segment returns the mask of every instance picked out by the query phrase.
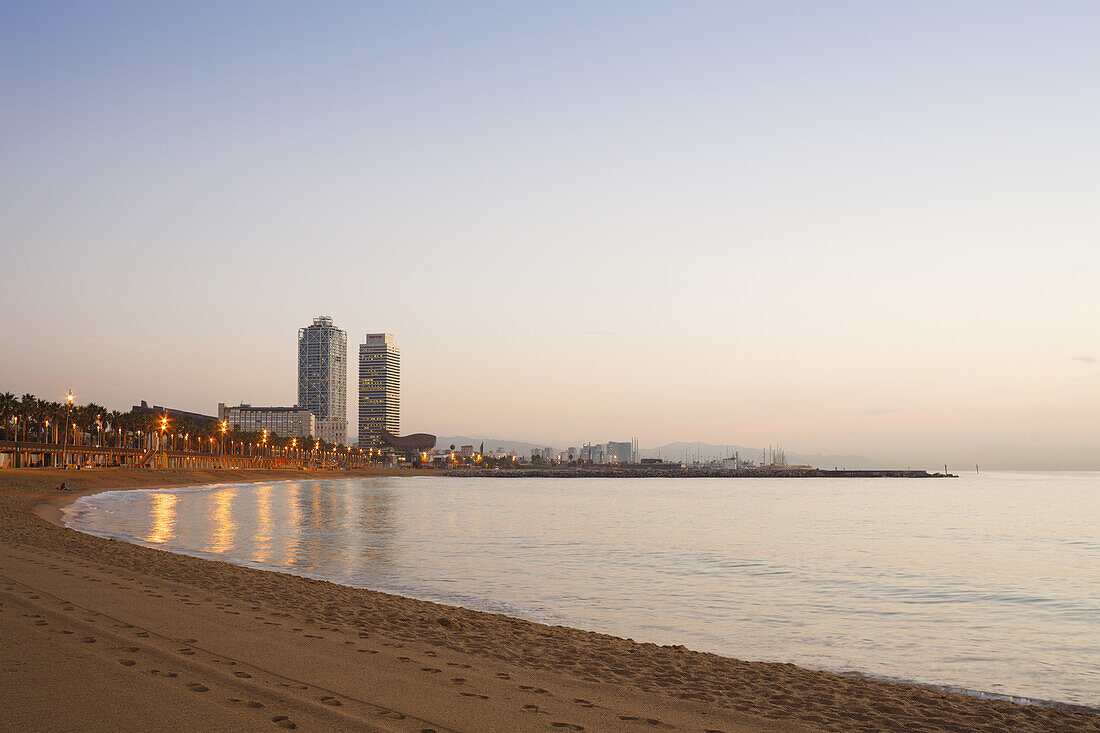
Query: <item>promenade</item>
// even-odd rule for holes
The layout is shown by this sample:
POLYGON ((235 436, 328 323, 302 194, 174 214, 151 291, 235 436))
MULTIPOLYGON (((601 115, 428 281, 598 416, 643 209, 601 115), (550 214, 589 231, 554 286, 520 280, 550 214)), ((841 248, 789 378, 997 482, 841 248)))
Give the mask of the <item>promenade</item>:
POLYGON ((14 441, 0 441, 0 468, 132 468, 201 470, 214 469, 354 469, 366 467, 370 464, 358 454, 353 452, 344 453, 331 451, 323 453, 300 451, 301 455, 271 450, 257 455, 196 451, 166 450, 154 447, 146 450, 131 448, 14 441))

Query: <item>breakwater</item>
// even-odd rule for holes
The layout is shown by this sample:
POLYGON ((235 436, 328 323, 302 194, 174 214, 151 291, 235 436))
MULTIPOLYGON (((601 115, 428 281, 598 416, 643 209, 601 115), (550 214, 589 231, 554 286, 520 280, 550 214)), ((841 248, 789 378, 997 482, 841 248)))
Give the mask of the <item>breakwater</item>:
POLYGON ((444 470, 441 475, 456 477, 543 478, 958 478, 950 473, 930 473, 924 470, 871 469, 867 470, 831 470, 803 467, 769 467, 745 469, 698 468, 637 466, 619 466, 615 467, 580 468, 457 469, 444 470))

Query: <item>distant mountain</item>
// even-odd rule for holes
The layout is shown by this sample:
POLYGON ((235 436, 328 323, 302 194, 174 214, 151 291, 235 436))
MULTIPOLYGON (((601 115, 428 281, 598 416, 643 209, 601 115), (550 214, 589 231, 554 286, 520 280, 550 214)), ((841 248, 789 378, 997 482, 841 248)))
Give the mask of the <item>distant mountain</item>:
MULTIPOLYGON (((760 462, 764 453, 764 447, 750 447, 734 445, 719 445, 696 442, 676 442, 653 448, 639 448, 639 458, 663 458, 669 460, 691 462, 697 460, 702 462, 731 457, 738 453, 742 459, 760 462)), ((785 454, 789 464, 831 469, 835 467, 853 469, 890 468, 881 462, 861 456, 847 455, 801 454, 787 450, 785 454)), ((436 448, 446 448, 453 444, 457 448, 463 445, 473 445, 477 450, 484 441, 485 451, 493 451, 502 448, 522 456, 529 456, 533 448, 545 448, 547 444, 542 444, 485 437, 457 436, 438 436, 436 448)), ((558 452, 564 449, 554 446, 549 446, 558 452)))
MULTIPOLYGON (((719 445, 697 442, 676 442, 653 448, 639 448, 641 458, 663 458, 667 460, 681 460, 689 463, 696 460, 704 462, 717 459, 730 458, 737 454, 741 459, 759 462, 764 458, 765 447, 749 447, 734 445, 719 445)), ((802 454, 787 450, 785 452, 787 463, 793 465, 808 465, 820 468, 841 468, 858 469, 887 467, 880 463, 862 456, 846 455, 802 454)))

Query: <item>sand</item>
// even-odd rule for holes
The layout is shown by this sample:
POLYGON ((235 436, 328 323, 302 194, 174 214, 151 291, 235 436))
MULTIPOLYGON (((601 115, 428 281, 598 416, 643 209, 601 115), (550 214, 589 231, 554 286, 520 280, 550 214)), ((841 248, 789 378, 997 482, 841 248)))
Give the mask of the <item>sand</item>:
POLYGON ((111 489, 300 477, 300 473, 240 471, 149 471, 120 469, 95 471, 0 470, 0 731, 242 731, 278 729, 384 731, 737 731, 881 730, 928 731, 1100 731, 1100 716, 1087 712, 1023 706, 897 684, 856 679, 780 664, 754 663, 479 612, 173 554, 81 534, 58 525, 59 505, 82 494, 111 489), (63 479, 75 491, 70 495, 53 490, 63 479))

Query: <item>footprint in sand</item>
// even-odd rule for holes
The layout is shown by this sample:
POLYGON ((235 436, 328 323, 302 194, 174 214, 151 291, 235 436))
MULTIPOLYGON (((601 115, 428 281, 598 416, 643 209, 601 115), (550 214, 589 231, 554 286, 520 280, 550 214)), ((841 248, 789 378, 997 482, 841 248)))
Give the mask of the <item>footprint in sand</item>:
POLYGON ((491 699, 488 696, 477 693, 467 692, 461 692, 459 693, 461 696, 485 700, 491 699))
POLYGON ((525 691, 529 691, 536 694, 548 694, 549 691, 543 688, 540 688, 529 685, 519 685, 518 688, 525 691))
POLYGON ((585 699, 577 698, 572 701, 579 706, 586 708, 593 708, 597 706, 593 703, 585 699))
POLYGON ((631 722, 644 722, 652 726, 667 728, 673 728, 673 726, 655 718, 643 718, 635 716, 628 716, 620 715, 619 718, 624 721, 631 722))
POLYGON ((195 650, 188 649, 184 648, 186 649, 180 649, 176 651, 181 654, 190 656, 195 654, 195 650))
POLYGON ((190 683, 186 686, 193 692, 200 693, 204 693, 209 691, 209 688, 204 685, 200 683, 190 683))
POLYGON ((442 670, 437 668, 425 667, 421 667, 420 671, 433 674, 442 672, 442 670))
POLYGON ((251 678, 252 676, 251 674, 241 671, 234 671, 233 673, 236 677, 244 679, 251 678))
POLYGON ((471 665, 462 663, 448 662, 447 665, 450 666, 465 669, 472 669, 471 665))
POLYGON ((527 712, 536 713, 536 714, 540 712, 539 706, 532 704, 526 704, 522 706, 523 710, 527 712))
POLYGON ((129 667, 135 665, 137 661, 130 659, 122 659, 118 662, 123 666, 129 667))
POLYGON ((391 711, 381 714, 386 718, 394 720, 403 720, 407 717, 405 715, 395 711, 391 711))
POLYGON ((82 643, 95 643, 96 641, 95 637, 88 636, 81 639, 82 643))
POLYGON ((494 675, 498 678, 505 680, 510 680, 511 678, 510 674, 502 672, 499 672, 494 675))
POLYGON ((549 724, 556 728, 562 728, 575 731, 583 731, 585 730, 583 726, 565 722, 553 722, 549 724))
POLYGON ((228 702, 234 704, 256 709, 263 708, 264 706, 263 704, 257 701, 247 701, 237 698, 228 698, 228 702))
POLYGON ((467 681, 466 678, 461 678, 457 677, 451 679, 451 683, 455 685, 463 685, 467 681))
POLYGON ((296 729, 297 725, 286 716, 280 715, 272 717, 272 722, 276 724, 276 725, 285 729, 296 729))
POLYGON ((330 696, 326 696, 319 699, 324 704, 332 706, 341 706, 342 704, 339 700, 334 697, 330 696))

